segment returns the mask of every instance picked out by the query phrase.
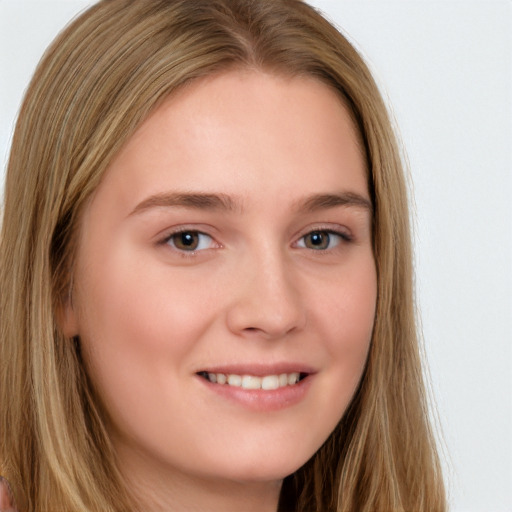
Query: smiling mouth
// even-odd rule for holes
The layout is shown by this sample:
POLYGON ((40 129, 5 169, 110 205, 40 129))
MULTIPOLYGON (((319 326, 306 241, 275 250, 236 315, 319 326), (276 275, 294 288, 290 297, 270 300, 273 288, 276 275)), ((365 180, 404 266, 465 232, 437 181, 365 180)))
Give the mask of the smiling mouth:
POLYGON ((203 371, 196 374, 205 379, 211 383, 235 387, 250 390, 274 390, 295 385, 307 377, 308 373, 303 373, 295 372, 261 376, 217 373, 203 371))

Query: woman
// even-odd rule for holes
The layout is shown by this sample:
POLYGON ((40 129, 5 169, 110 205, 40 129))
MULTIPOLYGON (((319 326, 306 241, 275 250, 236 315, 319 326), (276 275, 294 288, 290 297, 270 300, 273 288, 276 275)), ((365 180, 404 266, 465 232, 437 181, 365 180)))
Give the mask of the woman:
POLYGON ((271 510, 334 511, 445 510, 444 491, 425 401, 414 317, 407 201, 399 154, 387 114, 370 72, 350 44, 315 11, 301 1, 110 1, 98 2, 59 36, 41 62, 25 98, 14 137, 7 177, 1 251, 1 411, 0 472, 11 482, 20 510, 271 510))

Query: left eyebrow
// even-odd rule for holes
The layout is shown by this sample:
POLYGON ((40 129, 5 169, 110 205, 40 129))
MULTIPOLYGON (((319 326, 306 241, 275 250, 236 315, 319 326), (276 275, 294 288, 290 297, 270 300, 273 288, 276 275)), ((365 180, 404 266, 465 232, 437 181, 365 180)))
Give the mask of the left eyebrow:
POLYGON ((312 213, 321 210, 329 209, 341 206, 355 207, 364 209, 371 214, 373 213, 373 206, 370 200, 360 194, 352 192, 344 192, 337 194, 316 194, 296 203, 295 208, 299 211, 304 211, 308 213, 312 213))

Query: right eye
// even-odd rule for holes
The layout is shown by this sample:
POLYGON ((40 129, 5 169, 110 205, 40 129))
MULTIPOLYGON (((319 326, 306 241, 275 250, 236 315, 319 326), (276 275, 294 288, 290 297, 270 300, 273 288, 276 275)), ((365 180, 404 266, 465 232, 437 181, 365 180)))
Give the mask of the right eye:
POLYGON ((211 248, 215 245, 212 237, 202 232, 190 230, 173 233, 165 239, 165 243, 166 243, 178 251, 195 252, 211 248))

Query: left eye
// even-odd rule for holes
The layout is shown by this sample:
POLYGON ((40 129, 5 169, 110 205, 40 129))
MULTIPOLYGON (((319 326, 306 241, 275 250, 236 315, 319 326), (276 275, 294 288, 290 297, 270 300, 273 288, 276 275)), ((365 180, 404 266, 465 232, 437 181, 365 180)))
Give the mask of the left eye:
POLYGON ((315 250, 326 250, 331 249, 339 245, 343 241, 344 237, 340 234, 324 230, 317 231, 313 231, 305 235, 298 242, 296 246, 315 250))
POLYGON ((212 247, 213 241, 212 237, 204 233, 197 231, 183 231, 170 235, 167 239, 166 243, 178 250, 192 252, 207 249, 212 247))

